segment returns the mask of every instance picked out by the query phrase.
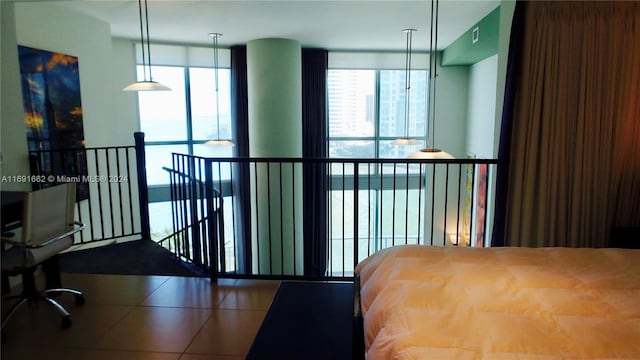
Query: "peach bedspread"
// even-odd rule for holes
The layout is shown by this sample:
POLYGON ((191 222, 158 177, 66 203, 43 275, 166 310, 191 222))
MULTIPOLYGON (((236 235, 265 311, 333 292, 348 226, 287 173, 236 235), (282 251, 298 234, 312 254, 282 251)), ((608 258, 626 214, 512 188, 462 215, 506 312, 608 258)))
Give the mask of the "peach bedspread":
POLYGON ((390 248, 379 252, 362 261, 355 269, 361 279, 361 304, 364 317, 365 344, 368 360, 385 359, 528 359, 640 359, 640 250, 610 249, 524 248, 484 248, 434 247, 409 245, 390 248))

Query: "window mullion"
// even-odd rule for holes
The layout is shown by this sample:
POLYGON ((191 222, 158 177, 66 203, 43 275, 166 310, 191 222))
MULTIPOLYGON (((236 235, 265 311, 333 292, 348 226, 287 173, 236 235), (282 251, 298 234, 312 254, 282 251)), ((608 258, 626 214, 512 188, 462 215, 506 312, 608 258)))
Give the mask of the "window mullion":
MULTIPOLYGON (((375 146, 374 152, 375 158, 379 158, 380 154, 379 155, 380 141, 380 70, 376 70, 375 77, 375 96, 374 113, 375 111, 374 118, 375 124, 374 128, 375 146)), ((377 166, 376 171, 377 173, 377 166)))
POLYGON ((194 150, 193 141, 194 138, 193 133, 193 129, 191 97, 190 76, 188 69, 188 66, 184 68, 185 90, 186 113, 187 129, 187 137, 188 153, 192 155, 194 154, 194 150))

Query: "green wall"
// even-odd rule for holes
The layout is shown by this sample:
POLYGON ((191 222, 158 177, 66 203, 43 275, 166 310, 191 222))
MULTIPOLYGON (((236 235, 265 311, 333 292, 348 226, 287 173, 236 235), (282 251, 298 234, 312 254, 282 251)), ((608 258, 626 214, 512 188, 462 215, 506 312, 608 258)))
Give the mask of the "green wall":
POLYGON ((499 6, 464 33, 443 51, 442 66, 462 65, 472 65, 498 53, 500 18, 500 7, 499 6), (478 39, 474 44, 473 39, 473 30, 478 28, 478 39))

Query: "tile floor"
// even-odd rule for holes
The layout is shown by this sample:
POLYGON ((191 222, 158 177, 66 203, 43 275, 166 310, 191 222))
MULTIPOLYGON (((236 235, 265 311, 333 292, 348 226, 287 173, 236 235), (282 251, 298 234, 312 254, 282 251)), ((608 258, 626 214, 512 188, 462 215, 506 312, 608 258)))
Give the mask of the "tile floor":
MULTIPOLYGON (((83 291, 87 300, 83 306, 75 307, 72 295, 61 295, 60 300, 71 313, 73 324, 70 329, 61 329, 59 316, 44 303, 40 302, 22 308, 10 321, 5 329, 8 339, 1 347, 2 360, 23 359, 59 359, 70 360, 83 359, 100 360, 104 359, 139 360, 155 359, 178 360, 227 360, 244 359, 263 320, 279 285, 278 281, 220 279, 216 285, 204 278, 153 276, 62 274, 63 285, 83 291)), ((3 314, 8 309, 11 303, 2 301, 3 314)))

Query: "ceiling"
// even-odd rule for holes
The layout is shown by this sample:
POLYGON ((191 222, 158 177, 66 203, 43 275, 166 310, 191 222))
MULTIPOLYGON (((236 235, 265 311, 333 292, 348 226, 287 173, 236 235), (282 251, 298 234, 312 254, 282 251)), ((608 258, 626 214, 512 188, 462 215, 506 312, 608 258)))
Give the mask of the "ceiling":
MULTIPOLYGON (((405 35, 401 30, 405 28, 415 28, 419 30, 413 36, 413 51, 429 50, 429 25, 431 0, 398 1, 334 0, 315 1, 311 0, 281 1, 259 0, 237 0, 227 1, 205 0, 148 0, 150 37, 152 42, 210 45, 209 32, 219 32, 225 35, 218 41, 222 47, 246 42, 253 39, 268 37, 278 37, 296 39, 305 47, 320 47, 332 50, 405 50, 405 35)), ((137 0, 69 0, 65 1, 45 0, 73 9, 111 24, 113 37, 140 39, 137 0)), ((444 48, 499 5, 499 0, 440 0, 438 15, 438 49, 444 48)), ((37 0, 24 1, 33 6, 37 0)))

